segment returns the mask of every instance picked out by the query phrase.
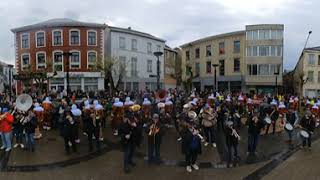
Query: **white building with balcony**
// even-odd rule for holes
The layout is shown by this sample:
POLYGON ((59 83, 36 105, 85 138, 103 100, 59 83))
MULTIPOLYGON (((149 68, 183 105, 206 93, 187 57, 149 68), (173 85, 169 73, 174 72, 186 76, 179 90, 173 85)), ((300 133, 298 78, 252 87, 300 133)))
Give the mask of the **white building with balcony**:
MULTIPOLYGON (((165 40, 161 39, 149 34, 133 30, 130 27, 128 28, 110 27, 110 26, 105 29, 105 50, 106 56, 110 56, 115 62, 113 78, 117 84, 121 73, 122 77, 119 82, 120 84, 120 89, 129 90, 129 91, 133 90, 137 91, 144 90, 147 88, 154 91, 157 87, 157 77, 150 77, 150 75, 157 75, 157 57, 153 53, 157 51, 164 52, 165 40)), ((160 63, 160 79, 161 87, 163 87, 164 77, 164 57, 163 55, 159 57, 160 63)))

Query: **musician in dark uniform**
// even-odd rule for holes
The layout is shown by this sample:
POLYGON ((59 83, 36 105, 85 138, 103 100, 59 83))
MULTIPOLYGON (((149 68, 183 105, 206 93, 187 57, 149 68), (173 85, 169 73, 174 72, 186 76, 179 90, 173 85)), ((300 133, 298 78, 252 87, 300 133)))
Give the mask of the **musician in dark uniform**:
POLYGON ((277 121, 279 117, 279 112, 277 108, 277 102, 273 101, 272 100, 271 105, 272 105, 270 109, 269 109, 267 114, 269 115, 272 123, 271 123, 271 124, 269 124, 267 125, 266 134, 268 134, 269 130, 269 129, 271 125, 272 124, 272 130, 272 134, 275 134, 276 126, 277 121))
POLYGON ((249 153, 255 154, 256 152, 256 148, 258 144, 258 140, 261 130, 265 125, 262 119, 259 119, 259 114, 257 109, 255 109, 253 115, 254 116, 249 117, 248 122, 247 120, 248 128, 248 153, 251 154, 249 153))
MULTIPOLYGON (((287 119, 286 123, 289 123, 293 128, 297 120, 296 115, 293 109, 291 107, 288 111, 287 116, 286 114, 286 119, 287 119)), ((287 142, 290 144, 292 144, 292 132, 294 131, 290 130, 287 130, 288 135, 288 139, 289 138, 287 142)))
POLYGON ((306 111, 305 115, 301 120, 299 124, 299 127, 306 131, 308 133, 309 137, 307 138, 302 137, 302 141, 303 141, 302 147, 305 148, 307 142, 308 144, 309 150, 311 150, 311 138, 314 132, 315 128, 315 120, 312 116, 311 112, 310 111, 306 111))
POLYGON ((77 152, 76 144, 75 140, 76 138, 76 134, 77 128, 76 123, 73 119, 70 111, 67 111, 66 114, 65 121, 64 119, 63 131, 63 135, 65 147, 66 153, 69 154, 70 152, 69 142, 70 143, 72 147, 73 152, 77 152))
POLYGON ((96 117, 94 113, 90 110, 90 106, 88 105, 86 105, 84 109, 84 112, 82 116, 83 119, 84 129, 87 134, 88 138, 89 151, 91 152, 93 149, 93 137, 96 141, 96 145, 97 149, 100 149, 100 141, 98 140, 99 136, 99 128, 96 123, 96 117))
POLYGON ((138 134, 140 134, 138 131, 136 120, 133 114, 127 114, 126 116, 128 117, 124 118, 124 122, 120 125, 119 133, 121 138, 121 142, 123 147, 124 157, 124 171, 125 173, 129 173, 130 172, 130 168, 129 166, 130 164, 133 168, 136 164, 132 161, 133 157, 136 147, 140 141, 138 134))
POLYGON ((149 164, 154 163, 159 164, 161 163, 160 154, 160 146, 162 141, 163 129, 162 125, 159 120, 159 116, 158 114, 154 114, 152 118, 152 122, 149 123, 146 128, 146 132, 148 137, 148 162, 149 164))
POLYGON ((200 169, 196 163, 198 155, 201 154, 201 141, 199 137, 199 131, 194 128, 195 125, 193 121, 188 121, 187 127, 182 133, 182 144, 181 149, 182 147, 182 152, 185 156, 186 165, 186 169, 188 172, 192 172, 192 168, 196 170, 200 169))
POLYGON ((226 138, 227 152, 227 165, 228 169, 230 167, 230 163, 233 162, 233 166, 234 168, 239 160, 238 151, 238 143, 240 139, 240 137, 236 128, 237 128, 237 126, 234 119, 232 119, 233 116, 229 116, 232 118, 226 122, 225 131, 226 138), (233 151, 233 155, 232 157, 232 153, 233 151))

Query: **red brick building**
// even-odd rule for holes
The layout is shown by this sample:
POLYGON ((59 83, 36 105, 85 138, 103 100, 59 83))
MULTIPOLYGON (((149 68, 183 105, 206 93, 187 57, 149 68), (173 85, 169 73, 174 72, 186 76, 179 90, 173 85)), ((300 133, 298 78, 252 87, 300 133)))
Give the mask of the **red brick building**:
MULTIPOLYGON (((104 58, 104 31, 107 25, 101 24, 81 22, 69 19, 53 19, 36 24, 16 28, 11 30, 14 34, 15 44, 16 69, 18 74, 24 71, 31 71, 35 72, 45 71, 49 74, 58 73, 47 83, 48 89, 65 90, 67 85, 66 75, 67 67, 69 67, 70 75, 70 89, 75 90, 80 89, 85 91, 96 90, 104 90, 104 77, 102 72, 96 68, 98 61, 104 58), (65 54, 67 53, 72 53, 69 55, 65 54)), ((19 81, 17 84, 18 93, 22 91, 24 87, 23 82, 19 81)))

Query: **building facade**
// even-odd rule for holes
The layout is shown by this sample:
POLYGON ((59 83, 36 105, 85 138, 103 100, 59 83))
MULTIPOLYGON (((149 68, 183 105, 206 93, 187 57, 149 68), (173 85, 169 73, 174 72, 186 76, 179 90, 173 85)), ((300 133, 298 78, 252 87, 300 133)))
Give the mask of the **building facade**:
POLYGON ((320 96, 320 47, 311 47, 313 48, 308 48, 304 49, 294 70, 294 82, 296 83, 294 87, 295 87, 295 92, 301 95, 311 97, 316 97, 320 96))
MULTIPOLYGON (((115 66, 116 69, 113 74, 113 78, 116 83, 120 83, 119 85, 120 89, 131 91, 143 90, 147 89, 151 90, 155 90, 157 87, 157 78, 153 76, 157 76, 157 57, 153 53, 157 51, 164 53, 165 41, 152 35, 145 33, 133 30, 129 27, 130 28, 109 27, 105 30, 105 50, 106 54, 116 61, 115 66)), ((160 63, 160 77, 161 87, 163 87, 164 79, 164 57, 163 55, 159 57, 160 63)))
MULTIPOLYGON (((28 71, 37 72, 46 72, 52 75, 56 72, 55 76, 47 82, 48 88, 62 91, 67 88, 66 72, 69 70, 70 78, 70 90, 80 90, 87 91, 104 89, 104 75, 97 67, 98 62, 104 58, 104 31, 107 25, 101 24, 81 22, 69 19, 53 19, 36 24, 16 28, 11 30, 14 34, 15 42, 15 53, 17 74, 21 74, 28 71)), ((24 83, 20 80, 17 84, 17 90, 21 92, 24 88, 24 83)))
POLYGON ((200 90, 207 89, 215 89, 214 79, 216 70, 217 89, 220 91, 227 91, 262 92, 273 92, 276 86, 274 72, 279 72, 277 79, 279 87, 282 83, 282 66, 283 58, 282 54, 283 48, 283 25, 248 25, 244 31, 239 31, 212 36, 204 38, 182 45, 182 78, 184 81, 190 77, 190 67, 192 72, 192 87, 200 90))
POLYGON ((164 88, 167 89, 175 89, 177 86, 177 81, 178 77, 176 71, 177 61, 178 55, 177 51, 173 49, 166 45, 164 49, 164 88))
POLYGON ((190 77, 190 73, 187 68, 191 68, 192 74, 193 75, 192 82, 192 86, 198 90, 209 89, 215 89, 214 79, 215 73, 215 69, 212 65, 218 65, 216 68, 216 72, 217 86, 218 90, 241 90, 242 86, 243 78, 242 73, 245 66, 244 59, 245 45, 244 47, 245 39, 245 31, 236 31, 238 32, 233 32, 204 38, 185 44, 181 46, 182 50, 182 79, 184 80, 190 77))
POLYGON ((283 58, 283 38, 284 26, 277 24, 264 24, 260 25, 246 25, 246 51, 245 58, 246 68, 243 69, 245 89, 249 92, 268 93, 273 93, 280 86, 282 86, 283 58))

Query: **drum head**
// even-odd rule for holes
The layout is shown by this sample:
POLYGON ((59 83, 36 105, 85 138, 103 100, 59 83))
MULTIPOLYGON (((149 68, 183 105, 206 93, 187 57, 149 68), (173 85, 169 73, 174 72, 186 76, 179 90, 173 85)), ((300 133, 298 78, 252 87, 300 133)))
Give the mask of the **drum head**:
POLYGON ((268 117, 267 117, 264 119, 267 124, 271 124, 271 119, 268 117))
POLYGON ((286 130, 291 131, 293 130, 293 126, 289 123, 286 123, 285 128, 286 130))
POLYGON ((304 130, 302 130, 301 129, 300 134, 303 138, 309 138, 309 134, 304 130))

